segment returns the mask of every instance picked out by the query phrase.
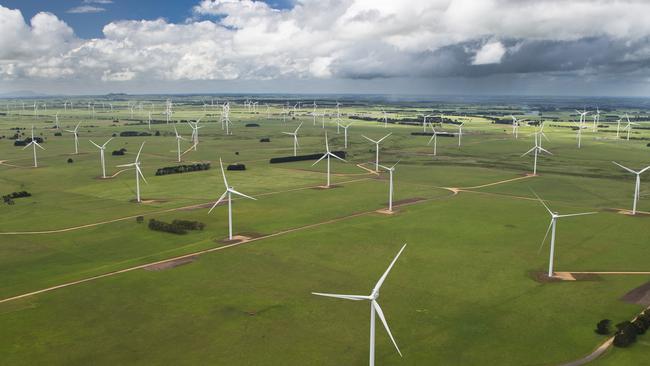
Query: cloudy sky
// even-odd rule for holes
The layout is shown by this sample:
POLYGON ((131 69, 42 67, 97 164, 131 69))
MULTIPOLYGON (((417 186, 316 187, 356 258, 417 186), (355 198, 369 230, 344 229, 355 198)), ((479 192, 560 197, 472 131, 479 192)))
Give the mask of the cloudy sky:
POLYGON ((270 1, 232 0, 129 1, 125 0, 62 0, 58 1, 0 0, 0 92, 23 90, 61 94, 121 92, 137 93, 256 92, 424 94, 502 94, 647 96, 650 91, 650 1, 632 0, 285 0, 270 1))

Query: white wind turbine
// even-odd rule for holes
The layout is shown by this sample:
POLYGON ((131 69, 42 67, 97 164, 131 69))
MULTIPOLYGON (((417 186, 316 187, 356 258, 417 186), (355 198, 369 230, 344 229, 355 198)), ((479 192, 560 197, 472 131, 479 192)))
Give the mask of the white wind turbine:
POLYGON ((434 157, 435 156, 437 156, 437 133, 433 125, 431 127, 433 131, 433 133, 428 143, 429 146, 433 140, 434 143, 433 152, 434 157))
POLYGON ((327 132, 325 132, 325 141, 326 151, 322 157, 320 158, 314 163, 311 165, 313 166, 320 162, 322 160, 326 158, 327 158, 327 183, 326 187, 329 188, 330 186, 330 157, 333 157, 344 162, 346 162, 345 160, 334 154, 330 152, 328 141, 327 132))
POLYGON ((462 128, 464 124, 464 122, 462 122, 458 127, 459 130, 457 134, 458 136, 458 146, 460 149, 461 145, 461 139, 463 134, 462 132, 462 128))
POLYGON ((549 258, 548 277, 553 277, 553 269, 554 259, 555 243, 556 231, 557 219, 567 217, 587 215, 595 214, 598 212, 592 212, 560 215, 556 212, 551 211, 551 210, 538 195, 533 192, 542 205, 544 206, 551 216, 551 221, 549 225, 541 245, 539 250, 541 250, 547 238, 550 230, 551 234, 550 251, 549 258))
POLYGON ((228 205, 228 218, 229 236, 229 240, 233 240, 232 229, 232 194, 238 195, 245 198, 256 200, 255 198, 246 195, 237 191, 231 186, 229 186, 224 172, 223 165, 221 158, 220 159, 220 165, 224 183, 226 190, 214 204, 210 209, 208 213, 211 213, 214 208, 227 197, 228 205))
POLYGON ((629 141, 632 127, 632 125, 637 125, 639 124, 630 122, 629 117, 626 112, 625 116, 627 121, 627 125, 624 128, 624 130, 627 130, 627 136, 626 140, 629 141))
POLYGON ((620 137, 620 127, 622 120, 620 117, 617 121, 617 127, 616 136, 618 140, 620 137))
POLYGON ((376 154, 375 167, 375 171, 378 172, 379 170, 379 144, 385 139, 391 135, 393 133, 389 133, 380 139, 376 141, 369 138, 364 135, 361 136, 365 138, 365 139, 375 144, 376 146, 376 154))
POLYGON ((386 330, 400 357, 402 356, 401 352, 389 328, 383 312, 377 301, 381 287, 393 266, 405 248, 407 244, 404 244, 379 280, 374 287, 370 295, 366 296, 362 295, 347 295, 324 293, 320 293, 312 292, 312 294, 320 296, 336 298, 355 301, 366 300, 370 301, 371 314, 370 315, 370 330, 369 363, 370 366, 374 366, 375 362, 375 316, 377 315, 380 319, 386 330))
POLYGON ((518 137, 518 132, 520 125, 520 123, 526 121, 524 120, 519 120, 515 117, 512 115, 511 114, 512 121, 513 119, 512 126, 512 133, 516 140, 518 137))
POLYGON ((180 148, 181 140, 187 140, 181 136, 178 132, 176 128, 176 127, 175 123, 173 126, 174 128, 175 136, 177 143, 177 161, 180 162, 181 162, 181 150, 180 148))
POLYGON ((398 160, 398 162, 391 166, 392 167, 387 167, 382 165, 378 165, 389 172, 389 195, 388 208, 388 212, 392 212, 393 202, 394 185, 393 184, 393 174, 395 170, 395 166, 400 162, 398 160))
POLYGON ((55 115, 55 127, 58 129, 60 129, 59 122, 59 116, 58 118, 59 113, 57 112, 55 115))
POLYGON ((151 130, 151 112, 149 112, 148 115, 148 129, 151 130))
POLYGON ((641 181, 640 179, 640 175, 649 169, 650 169, 650 166, 647 167, 639 171, 635 171, 624 166, 616 162, 612 162, 615 164, 629 172, 635 174, 636 176, 635 191, 634 195, 633 204, 632 214, 634 215, 636 214, 637 204, 639 200, 640 192, 640 185, 641 181))
POLYGON ((388 122, 388 120, 386 111, 383 108, 382 111, 384 122, 384 126, 386 129, 388 122))
POLYGON ((76 154, 78 154, 78 129, 80 125, 81 122, 79 122, 74 129, 75 130, 66 130, 66 131, 74 134, 75 153, 76 154))
POLYGON ((352 122, 348 123, 350 124, 345 125, 341 125, 341 126, 344 130, 344 148, 347 149, 348 147, 348 129, 352 124, 352 122))
POLYGON ((118 165, 117 167, 135 167, 136 185, 136 202, 141 203, 140 188, 140 176, 144 181, 144 182, 148 184, 141 170, 140 165, 141 163, 139 159, 142 150, 145 142, 143 142, 137 154, 134 162, 128 164, 118 165))
POLYGON ((195 151, 197 151, 197 147, 199 142, 199 129, 204 127, 206 126, 199 126, 198 123, 199 125, 201 119, 200 118, 195 122, 188 122, 188 123, 192 129, 191 142, 192 140, 194 152, 195 151))
POLYGON ((281 132, 284 134, 288 135, 293 136, 293 144, 294 156, 297 156, 297 149, 299 145, 298 142, 298 136, 297 138, 298 131, 302 125, 302 122, 301 122, 294 132, 281 132))
POLYGON ((534 134, 534 146, 528 151, 521 155, 521 157, 525 156, 533 152, 534 154, 534 162, 533 175, 536 175, 537 167, 538 154, 542 153, 546 153, 550 155, 554 155, 551 152, 541 147, 541 138, 546 136, 540 130, 534 134))
POLYGON ((102 145, 101 146, 95 143, 91 140, 89 140, 90 142, 100 150, 100 158, 102 170, 102 178, 106 179, 105 160, 105 151, 106 145, 113 139, 112 137, 102 145))
POLYGON ((23 150, 31 146, 33 147, 33 149, 34 167, 38 167, 37 158, 36 147, 43 149, 41 150, 45 150, 36 140, 34 136, 34 126, 32 126, 31 136, 31 140, 29 144, 26 145, 23 149, 23 150))
POLYGON ((316 112, 317 105, 314 99, 313 104, 313 109, 311 113, 311 114, 313 118, 313 126, 315 126, 316 122, 317 113, 316 112))
POLYGON ((593 122, 592 131, 595 132, 597 131, 597 126, 599 123, 600 116, 600 112, 598 107, 596 107, 596 112, 593 116, 593 122))

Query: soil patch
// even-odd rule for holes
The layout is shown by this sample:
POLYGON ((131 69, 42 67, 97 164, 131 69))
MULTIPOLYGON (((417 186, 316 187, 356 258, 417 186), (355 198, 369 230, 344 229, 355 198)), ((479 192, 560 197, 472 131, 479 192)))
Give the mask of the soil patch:
POLYGON ((530 271, 528 274, 530 278, 537 282, 542 283, 550 283, 570 281, 599 281, 603 279, 595 274, 582 273, 562 272, 555 272, 553 277, 548 277, 548 271, 530 271))
POLYGON ((627 293, 619 299, 628 303, 637 304, 645 306, 650 306, 650 282, 645 283, 645 284, 638 287, 632 290, 627 293))
POLYGON ((191 263, 198 259, 198 256, 193 256, 169 261, 155 264, 142 268, 148 271, 159 271, 174 268, 182 265, 191 263))
POLYGON ((324 190, 336 188, 341 188, 344 186, 338 185, 330 185, 329 187, 325 186, 322 186, 312 187, 312 189, 317 190, 324 190))

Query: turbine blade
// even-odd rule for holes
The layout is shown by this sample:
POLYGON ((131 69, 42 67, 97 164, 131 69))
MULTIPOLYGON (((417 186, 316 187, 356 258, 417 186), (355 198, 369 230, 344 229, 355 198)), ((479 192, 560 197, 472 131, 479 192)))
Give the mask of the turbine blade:
POLYGON ((545 243, 549 233, 552 226, 552 221, 553 223, 552 219, 547 229, 544 237, 538 250, 538 254, 540 253, 545 243))
POLYGON ((34 143, 35 145, 43 150, 45 150, 45 148, 44 148, 38 143, 34 141, 34 143))
POLYGON ((147 185, 148 183, 141 170, 139 166, 137 164, 136 167, 137 172, 139 175, 143 180, 147 185))
POLYGON ((642 174, 643 173, 649 169, 650 169, 650 166, 647 167, 639 171, 638 174, 642 174))
POLYGON ((355 301, 364 300, 368 300, 372 299, 368 296, 356 295, 344 295, 338 294, 322 293, 312 292, 313 295, 336 298, 351 300, 355 301))
POLYGON ((239 192, 233 189, 228 189, 231 193, 250 199, 255 200, 257 199, 252 197, 239 192))
POLYGON ((364 135, 361 136, 363 137, 369 141, 376 144, 379 142, 377 141, 375 141, 369 138, 364 135))
POLYGON ((144 141, 143 143, 142 143, 135 160, 136 162, 139 161, 139 158, 142 150, 145 143, 144 141))
POLYGON ((135 165, 135 163, 131 163, 127 164, 118 165, 115 167, 130 167, 135 165))
POLYGON ((372 305, 384 326, 399 355, 402 357, 401 351, 400 350, 389 328, 383 312, 377 301, 373 300, 372 305))
POLYGON ((91 140, 89 140, 89 142, 98 148, 101 149, 102 147, 95 143, 91 140))
POLYGON ((549 213, 549 214, 553 215, 553 213, 550 209, 540 197, 531 189, 530 189, 531 191, 542 205, 546 208, 549 213))
POLYGON ((223 179, 225 187, 228 189, 229 188, 228 184, 223 167, 222 159, 220 157, 220 165, 223 179))
POLYGON ((589 215, 596 214, 599 212, 588 212, 584 213, 568 214, 562 215, 558 215, 556 216, 562 218, 565 217, 569 217, 578 216, 589 215))
POLYGON ((405 248, 407 244, 405 243, 395 257, 379 280, 375 286, 373 290, 373 294, 379 290, 386 278, 393 266, 405 248))
POLYGON ((34 144, 34 140, 32 140, 29 144, 25 145, 22 150, 26 149, 27 148, 33 144, 34 144))
POLYGON ((540 151, 542 151, 548 154, 553 155, 551 152, 541 147, 539 147, 540 151))
POLYGON ((327 154, 343 162, 347 162, 347 161, 343 159, 336 155, 329 152, 327 154))
POLYGON ((311 165, 313 166, 320 162, 322 160, 329 155, 327 154, 329 153, 326 153, 314 163, 311 165))
POLYGON ((535 146, 529 150, 523 154, 522 153, 521 157, 525 156, 534 151, 537 147, 538 146, 535 146))
POLYGON ((379 143, 391 135, 392 135, 392 131, 391 133, 389 133, 385 136, 376 142, 379 143))
POLYGON ((102 146, 102 148, 106 146, 113 138, 112 136, 110 139, 105 142, 102 146))
POLYGON ((225 191, 213 205, 210 209, 208 213, 208 214, 211 213, 214 208, 224 199, 228 192, 229 191, 225 191))
POLYGON ((637 172, 622 165, 614 161, 611 162, 615 164, 616 165, 617 165, 622 168, 631 173, 636 174, 637 174, 637 172))

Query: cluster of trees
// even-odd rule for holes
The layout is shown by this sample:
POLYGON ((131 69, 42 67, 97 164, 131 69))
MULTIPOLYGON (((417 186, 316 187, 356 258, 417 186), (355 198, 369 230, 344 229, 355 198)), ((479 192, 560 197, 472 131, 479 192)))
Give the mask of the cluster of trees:
MULTIPOLYGON (((625 321, 615 325, 616 330, 613 343, 617 347, 627 347, 636 342, 638 336, 645 334, 650 327, 650 309, 647 309, 643 312, 632 321, 625 321)), ((604 319, 597 323, 595 331, 597 334, 607 335, 611 334, 611 321, 608 319, 604 319)))
POLYGON ((188 231, 195 230, 204 230, 205 224, 199 221, 179 220, 174 220, 170 223, 154 219, 150 219, 149 222, 148 227, 150 230, 166 232, 181 235, 187 234, 188 231))
POLYGON ((112 155, 115 156, 121 156, 126 154, 124 153, 128 150, 125 148, 120 148, 122 149, 112 151, 112 155))
POLYGON ((11 194, 3 195, 2 197, 5 204, 11 205, 15 204, 14 199, 18 198, 29 197, 32 195, 29 192, 25 191, 21 191, 19 192, 12 192, 11 194))
POLYGON ((151 133, 146 132, 128 131, 123 131, 118 135, 121 137, 130 137, 147 136, 151 136, 151 133))
POLYGON ((260 125, 256 123, 249 123, 244 126, 246 127, 260 127, 260 125))
POLYGON ((270 142, 271 141, 270 138, 266 137, 265 138, 261 138, 260 141, 262 143, 266 142, 270 142))
MULTIPOLYGON (((270 161, 271 164, 298 161, 312 160, 316 160, 323 156, 323 153, 316 153, 318 154, 313 154, 293 156, 279 157, 271 158, 270 161)), ((343 159, 347 158, 346 157, 346 151, 332 151, 332 155, 333 154, 343 159)))
POLYGON ((228 165, 227 170, 230 171, 242 171, 246 170, 246 168, 245 164, 237 163, 236 164, 232 164, 228 165))
MULTIPOLYGON (((452 137, 457 136, 453 133, 445 132, 436 132, 436 135, 442 137, 452 137)), ((418 136, 432 136, 433 134, 433 132, 412 132, 411 135, 418 136)))
MULTIPOLYGON (((23 140, 18 140, 14 141, 14 146, 25 146, 31 142, 33 138, 29 137, 23 140)), ((41 137, 35 137, 36 142, 40 144, 44 142, 44 139, 41 137)))
POLYGON ((209 170, 210 168, 210 163, 196 163, 198 164, 187 165, 183 165, 168 167, 158 168, 155 174, 157 176, 164 175, 181 173, 198 171, 209 170))

